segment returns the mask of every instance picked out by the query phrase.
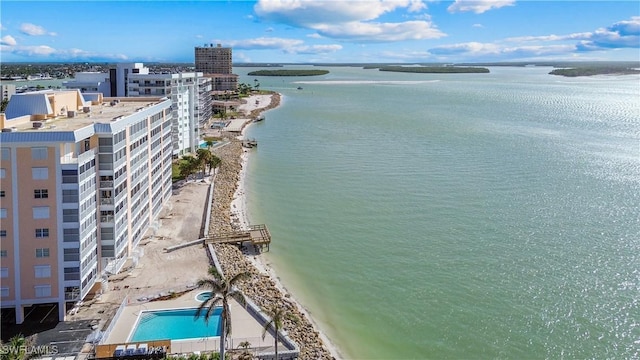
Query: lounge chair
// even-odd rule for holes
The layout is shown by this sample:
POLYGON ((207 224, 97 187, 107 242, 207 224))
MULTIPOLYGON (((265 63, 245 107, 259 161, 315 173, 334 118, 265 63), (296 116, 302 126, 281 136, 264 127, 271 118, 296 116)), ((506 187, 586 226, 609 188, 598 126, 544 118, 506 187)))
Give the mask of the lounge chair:
POLYGON ((124 355, 125 353, 125 345, 118 345, 115 350, 114 352, 114 356, 116 357, 120 357, 124 355))
POLYGON ((145 342, 144 344, 139 344, 136 351, 136 355, 146 355, 148 352, 148 346, 145 342))
POLYGON ((133 344, 131 344, 126 346, 125 354, 127 355, 131 355, 135 354, 137 345, 133 344))

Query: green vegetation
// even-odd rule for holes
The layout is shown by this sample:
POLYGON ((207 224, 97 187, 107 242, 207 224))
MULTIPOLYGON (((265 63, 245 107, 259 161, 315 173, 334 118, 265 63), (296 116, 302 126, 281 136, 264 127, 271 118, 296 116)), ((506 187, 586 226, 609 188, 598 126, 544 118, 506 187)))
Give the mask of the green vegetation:
POLYGON ((466 67, 444 66, 427 67, 423 66, 383 66, 378 70, 383 71, 399 72, 420 73, 490 73, 489 69, 485 68, 477 67, 466 67))
POLYGON ((3 350, 0 354, 0 360, 26 360, 34 358, 39 357, 37 353, 27 351, 35 345, 35 341, 33 336, 26 337, 21 334, 18 334, 9 339, 7 343, 0 342, 0 346, 3 350))
POLYGON ((257 71, 249 72, 248 75, 253 76, 315 76, 328 74, 330 72, 327 70, 259 70, 257 71))
POLYGON ((197 156, 195 157, 191 155, 184 155, 179 161, 172 163, 172 181, 175 182, 181 180, 187 179, 196 172, 202 171, 203 178, 208 167, 209 174, 220 165, 221 159, 211 153, 209 149, 199 148, 196 152, 197 156))
POLYGON ((578 67, 574 68, 554 69, 549 74, 553 75, 557 75, 569 77, 587 76, 602 75, 619 75, 640 74, 640 70, 630 68, 618 67, 578 67))

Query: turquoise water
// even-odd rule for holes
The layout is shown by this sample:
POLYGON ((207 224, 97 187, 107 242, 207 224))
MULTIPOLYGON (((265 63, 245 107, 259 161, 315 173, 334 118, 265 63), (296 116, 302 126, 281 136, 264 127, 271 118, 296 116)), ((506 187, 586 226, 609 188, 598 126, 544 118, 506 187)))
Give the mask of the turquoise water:
MULTIPOLYGON (((267 113, 268 121, 250 126, 247 135, 261 143, 249 159, 246 189, 251 223, 267 223, 274 239, 267 257, 287 288, 299 299, 348 359, 420 359, 638 358, 640 351, 640 80, 636 75, 569 79, 548 75, 550 68, 491 68, 491 74, 402 74, 333 66, 329 75, 309 78, 259 78, 261 88, 273 89, 285 95, 282 106, 267 113)), ((241 82, 254 83, 246 68, 236 68, 241 82)))
POLYGON ((196 300, 202 302, 204 302, 212 297, 212 292, 208 291, 204 292, 202 292, 196 295, 196 300))
POLYGON ((159 340, 167 339, 178 340, 220 336, 220 315, 222 308, 217 308, 209 319, 207 324, 202 313, 200 317, 195 318, 197 308, 190 308, 188 309, 178 309, 151 311, 143 311, 139 319, 132 336, 129 341, 133 342, 159 340))

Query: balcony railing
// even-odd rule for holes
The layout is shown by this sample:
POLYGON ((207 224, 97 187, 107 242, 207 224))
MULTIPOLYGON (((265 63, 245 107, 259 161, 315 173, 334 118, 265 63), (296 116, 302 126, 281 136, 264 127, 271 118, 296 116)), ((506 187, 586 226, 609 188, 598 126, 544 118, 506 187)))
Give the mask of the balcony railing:
POLYGON ((100 181, 100 188, 112 188, 113 186, 113 181, 100 181))
POLYGON ((104 223, 105 222, 113 222, 114 220, 114 216, 112 215, 101 215, 100 217, 100 221, 104 223))
POLYGON ((113 205, 114 203, 114 199, 112 198, 101 198, 100 200, 100 204, 103 205, 113 205))

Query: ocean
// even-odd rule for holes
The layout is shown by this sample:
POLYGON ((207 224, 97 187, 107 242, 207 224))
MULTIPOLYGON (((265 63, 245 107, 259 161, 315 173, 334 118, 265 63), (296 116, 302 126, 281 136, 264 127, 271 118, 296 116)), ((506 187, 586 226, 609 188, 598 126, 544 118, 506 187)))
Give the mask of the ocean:
POLYGON ((260 146, 249 155, 246 188, 249 217, 253 224, 267 223, 274 239, 267 257, 286 287, 298 299, 348 359, 569 359, 638 358, 640 354, 640 85, 639 76, 608 76, 569 78, 548 75, 549 67, 490 67, 490 74, 404 74, 350 67, 318 67, 331 72, 319 77, 248 77, 249 68, 234 68, 241 81, 283 94, 282 106, 267 112, 265 121, 250 126, 246 136, 256 138, 260 146))

